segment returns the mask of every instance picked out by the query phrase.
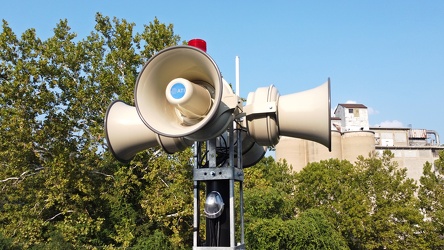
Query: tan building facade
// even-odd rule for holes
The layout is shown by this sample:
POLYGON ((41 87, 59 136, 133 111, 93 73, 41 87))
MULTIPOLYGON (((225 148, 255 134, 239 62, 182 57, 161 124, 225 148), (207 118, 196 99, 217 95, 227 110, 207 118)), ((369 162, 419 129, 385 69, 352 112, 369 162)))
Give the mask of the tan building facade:
POLYGON ((367 107, 361 104, 338 104, 331 121, 331 137, 332 143, 331 152, 324 146, 318 143, 301 139, 285 137, 281 137, 280 141, 276 146, 276 160, 286 159, 292 167, 294 171, 299 171, 309 163, 332 158, 336 158, 354 163, 359 155, 366 157, 370 152, 375 151, 381 153, 386 149, 391 150, 395 155, 394 161, 397 161, 400 167, 406 168, 408 177, 418 180, 422 174, 423 166, 427 161, 433 163, 438 157, 439 151, 444 150, 444 147, 440 145, 439 136, 435 131, 422 129, 369 127, 367 107))

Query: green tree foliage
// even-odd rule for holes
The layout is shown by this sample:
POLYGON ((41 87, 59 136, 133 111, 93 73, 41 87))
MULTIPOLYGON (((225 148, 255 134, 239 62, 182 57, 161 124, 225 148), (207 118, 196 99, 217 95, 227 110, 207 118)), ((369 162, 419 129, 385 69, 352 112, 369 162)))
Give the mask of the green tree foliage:
POLYGON ((0 232, 0 250, 9 250, 14 249, 12 244, 12 240, 11 239, 4 237, 0 232))
POLYGON ((424 234, 420 233, 423 219, 418 206, 418 201, 414 194, 417 188, 413 180, 406 177, 406 170, 398 168, 396 162, 392 162, 393 155, 390 151, 386 151, 380 156, 371 153, 368 158, 360 157, 354 166, 348 162, 333 159, 316 163, 311 163, 298 174, 295 196, 297 207, 303 210, 315 207, 322 210, 347 241, 348 245, 353 249, 426 249, 424 234))
POLYGON ((420 206, 426 218, 426 233, 427 241, 429 244, 429 249, 444 249, 444 177, 444 151, 440 151, 439 158, 434 163, 434 165, 427 163, 424 166, 423 176, 420 179, 421 186, 418 193, 421 202, 420 206))
POLYGON ((123 166, 115 161, 107 150, 104 139, 103 120, 107 105, 114 99, 120 99, 133 104, 133 90, 138 71, 146 60, 163 47, 177 44, 179 37, 173 33, 173 26, 161 24, 157 19, 145 26, 143 32, 134 34, 134 24, 125 20, 113 19, 97 14, 95 30, 84 39, 79 39, 70 29, 67 20, 62 20, 55 26, 53 36, 45 40, 38 38, 35 29, 26 30, 19 38, 3 19, 0 37, 0 139, 0 233, 4 239, 12 239, 12 244, 25 248, 48 245, 52 242, 63 242, 74 247, 115 246, 127 247, 133 244, 140 235, 150 233, 154 228, 180 239, 173 241, 179 246, 183 245, 189 233, 183 229, 184 221, 192 210, 183 205, 185 194, 192 186, 185 173, 190 174, 189 151, 178 155, 174 164, 159 161, 168 157, 155 149, 146 151, 130 164, 123 166), (158 217, 152 217, 151 205, 162 200, 165 205, 162 211, 156 211, 158 217), (150 175, 156 166, 150 162, 159 160, 156 171, 168 176, 155 178, 150 175), (147 191, 160 182, 160 178, 165 187, 156 194, 147 191), (165 193, 169 193, 170 197, 158 198, 165 193), (179 190, 182 194, 171 194, 179 190))
POLYGON ((276 163, 272 157, 268 157, 261 160, 258 164, 253 167, 245 169, 244 193, 245 207, 246 233, 246 243, 248 248, 253 249, 348 249, 342 237, 332 226, 320 210, 307 210, 296 217, 296 205, 294 201, 295 184, 295 176, 285 162, 281 163, 276 163))
POLYGON ((145 250, 149 249, 156 250, 168 250, 173 249, 173 245, 171 243, 169 238, 159 230, 155 230, 154 233, 147 237, 142 237, 138 239, 136 244, 132 247, 132 249, 137 250, 145 250))
POLYGON ((295 214, 294 208, 294 204, 292 204, 292 194, 294 190, 294 177, 287 164, 276 163, 272 157, 268 157, 263 159, 253 167, 245 169, 244 193, 245 213, 246 220, 257 219, 261 219, 277 217, 284 219, 292 218, 295 214))
POLYGON ((342 237, 333 227, 321 211, 316 209, 309 209, 293 219, 283 220, 279 218, 263 219, 255 221, 248 225, 248 230, 246 234, 246 238, 249 248, 254 249, 287 249, 292 250, 301 249, 348 249, 346 242, 342 237))

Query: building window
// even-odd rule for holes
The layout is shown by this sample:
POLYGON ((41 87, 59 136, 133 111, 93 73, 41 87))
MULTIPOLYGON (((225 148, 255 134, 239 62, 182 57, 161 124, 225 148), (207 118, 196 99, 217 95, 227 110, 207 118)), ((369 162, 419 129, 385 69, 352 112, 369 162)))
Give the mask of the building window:
POLYGON ((349 114, 350 113, 353 113, 353 109, 348 109, 349 114))

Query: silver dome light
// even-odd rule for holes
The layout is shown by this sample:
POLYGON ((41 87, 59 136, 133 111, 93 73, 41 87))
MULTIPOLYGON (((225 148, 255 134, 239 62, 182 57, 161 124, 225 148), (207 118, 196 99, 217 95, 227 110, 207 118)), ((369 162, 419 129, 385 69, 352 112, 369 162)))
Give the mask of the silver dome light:
POLYGON ((207 218, 214 219, 214 218, 218 218, 222 213, 224 209, 224 203, 222 197, 220 193, 216 191, 212 191, 207 195, 204 208, 204 212, 207 218))

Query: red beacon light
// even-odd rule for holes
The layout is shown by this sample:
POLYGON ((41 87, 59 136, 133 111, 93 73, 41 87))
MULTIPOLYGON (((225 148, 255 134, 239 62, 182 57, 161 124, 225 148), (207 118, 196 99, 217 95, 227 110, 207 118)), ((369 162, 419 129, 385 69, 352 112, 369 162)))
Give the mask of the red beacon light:
POLYGON ((206 41, 202 39, 193 39, 188 42, 189 47, 190 46, 192 46, 200 49, 204 51, 205 53, 207 50, 206 41))

